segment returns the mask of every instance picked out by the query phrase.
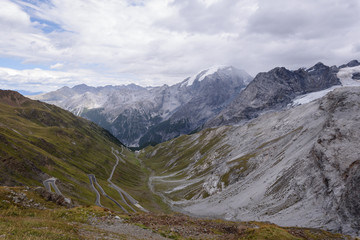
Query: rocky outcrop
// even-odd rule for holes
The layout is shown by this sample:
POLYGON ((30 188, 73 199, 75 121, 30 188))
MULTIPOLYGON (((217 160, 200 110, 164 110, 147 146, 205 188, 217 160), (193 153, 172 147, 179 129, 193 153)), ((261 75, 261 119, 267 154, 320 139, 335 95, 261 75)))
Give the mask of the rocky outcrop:
POLYGON ((75 206, 67 200, 64 196, 58 194, 53 192, 49 192, 45 190, 47 189, 40 187, 38 187, 34 189, 34 191, 47 201, 50 201, 55 203, 60 206, 64 206, 70 208, 75 206))

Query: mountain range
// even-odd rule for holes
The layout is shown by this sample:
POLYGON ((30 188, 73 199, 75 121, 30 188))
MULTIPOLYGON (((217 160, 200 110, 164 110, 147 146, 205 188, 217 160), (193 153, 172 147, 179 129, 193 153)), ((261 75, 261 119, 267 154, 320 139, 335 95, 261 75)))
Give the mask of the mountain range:
POLYGON ((195 132, 204 128, 232 124, 241 124, 265 112, 283 109, 293 102, 295 98, 303 96, 312 92, 317 92, 338 85, 342 84, 337 76, 339 69, 345 66, 352 66, 359 63, 355 60, 346 65, 329 67, 319 63, 307 69, 302 68, 298 70, 292 71, 283 67, 279 67, 263 73, 259 73, 254 79, 244 71, 231 67, 215 67, 201 71, 197 74, 184 80, 180 83, 171 86, 153 87, 144 88, 133 84, 125 86, 90 87, 85 85, 78 85, 72 88, 64 87, 56 91, 36 96, 32 98, 54 104, 92 121, 108 130, 123 143, 130 147, 138 147, 142 148, 148 145, 152 145, 169 140, 181 135, 195 132))
MULTIPOLYGON (((32 100, 12 91, 0 91, 0 184, 8 186, 49 186, 57 181, 58 189, 52 185, 53 190, 60 192, 74 203, 85 205, 89 204, 129 212, 159 211, 164 212, 175 211, 199 217, 220 218, 235 221, 267 221, 284 226, 297 226, 324 229, 356 236, 360 235, 359 175, 360 107, 360 64, 355 60, 338 67, 329 67, 319 63, 310 68, 291 71, 284 68, 276 68, 266 73, 259 73, 253 80, 244 72, 231 67, 218 67, 204 71, 173 86, 145 88, 134 85, 120 86, 92 87, 80 85, 39 96, 52 103, 61 103, 79 116, 94 116, 110 130, 115 131, 112 125, 116 121, 121 132, 145 129, 138 141, 146 136, 162 136, 158 139, 149 137, 147 143, 163 142, 153 146, 148 146, 138 151, 131 151, 108 131, 87 120, 53 105, 32 100), (122 100, 128 104, 117 105, 122 100), (228 90, 228 86, 239 86, 228 90), (228 85, 222 87, 224 80, 228 85), (149 127, 144 128, 139 122, 149 127)), ((293 239, 316 239, 315 236, 296 235, 293 239)), ((295 229, 286 233, 294 234, 295 229)))
POLYGON ((54 104, 92 121, 107 129, 124 144, 131 147, 142 147, 168 140, 183 134, 187 134, 200 129, 208 119, 215 116, 235 98, 246 86, 252 80, 251 76, 244 71, 231 67, 214 67, 200 72, 194 76, 190 77, 179 83, 171 86, 151 87, 146 88, 135 85, 119 86, 91 87, 84 85, 79 85, 72 88, 65 87, 53 92, 48 93, 32 98, 54 104))

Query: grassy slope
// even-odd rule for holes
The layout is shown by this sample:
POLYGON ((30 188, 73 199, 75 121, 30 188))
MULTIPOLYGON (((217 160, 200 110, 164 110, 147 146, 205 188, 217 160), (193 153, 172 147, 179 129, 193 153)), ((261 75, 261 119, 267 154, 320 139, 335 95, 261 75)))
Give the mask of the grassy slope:
POLYGON ((302 228, 285 228, 277 226, 273 224, 254 222, 234 222, 219 220, 209 220, 193 218, 179 214, 172 215, 158 214, 147 214, 141 213, 129 215, 125 215, 97 207, 80 207, 69 209, 56 205, 55 203, 46 201, 39 196, 34 189, 26 189, 22 187, 0 187, 0 238, 5 239, 105 239, 136 239, 139 230, 130 233, 127 225, 121 228, 121 224, 124 222, 130 223, 172 239, 265 239, 274 240, 280 239, 289 240, 312 239, 352 239, 343 235, 331 233, 321 230, 302 228), (21 195, 26 196, 25 200, 19 203, 14 203, 13 198, 21 195), (42 209, 27 207, 26 205, 30 201, 46 209, 42 209), (120 216, 121 220, 115 218, 116 215, 120 216), (121 231, 115 228, 120 227, 121 231))
MULTIPOLYGON (((120 151, 122 147, 120 142, 105 130, 86 120, 75 116, 70 113, 55 106, 28 99, 15 92, 7 91, 0 91, 0 184, 11 186, 21 185, 42 186, 42 181, 50 177, 55 177, 59 179, 58 186, 64 195, 70 197, 80 204, 93 204, 95 200, 95 194, 91 191, 87 174, 95 174, 99 183, 110 196, 119 199, 118 193, 108 187, 107 179, 115 163, 115 158, 111 151, 111 147, 120 151)), ((124 148, 123 154, 126 165, 120 162, 113 176, 113 182, 126 190, 145 207, 152 209, 162 209, 161 203, 155 199, 147 188, 146 180, 148 175, 140 166, 133 153, 124 148)), ((109 199, 101 197, 102 205, 112 208, 117 208, 109 199)))
MULTIPOLYGON (((89 234, 94 238, 102 234, 101 230, 95 228, 87 224, 90 217, 103 217, 112 213, 98 207, 80 207, 69 209, 56 205, 55 203, 46 201, 33 191, 22 187, 0 187, 0 236, 4 239, 90 239, 83 236, 89 234), (23 194, 27 197, 25 201, 18 203, 12 202, 12 197, 16 196, 15 194, 23 194), (30 198, 34 204, 35 203, 47 209, 30 208, 23 205, 24 202, 29 202, 30 198)), ((117 235, 117 239, 127 239, 126 236, 117 235)))

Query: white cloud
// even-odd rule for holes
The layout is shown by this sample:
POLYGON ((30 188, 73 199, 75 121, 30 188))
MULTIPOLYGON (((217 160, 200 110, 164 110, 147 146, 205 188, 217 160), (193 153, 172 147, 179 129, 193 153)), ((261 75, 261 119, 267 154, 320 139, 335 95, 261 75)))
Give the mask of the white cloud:
POLYGON ((27 14, 23 12, 19 6, 14 3, 5 0, 0 2, 0 23, 1 27, 0 31, 2 32, 15 31, 22 31, 26 32, 30 29, 31 25, 30 18, 27 14))
POLYGON ((92 85, 132 82, 142 85, 172 84, 211 65, 225 64, 243 68, 253 75, 260 71, 267 71, 276 66, 283 66, 293 68, 310 65, 322 60, 326 64, 340 64, 358 57, 360 35, 358 28, 360 21, 357 16, 360 8, 357 0, 342 1, 338 0, 289 0, 241 0, 237 1, 219 0, 93 0, 63 0, 35 1, 3 0, 0 3, 0 57, 16 57, 27 63, 39 64, 71 74, 71 82, 67 82, 57 75, 59 71, 43 71, 54 76, 53 82, 47 82, 49 88, 53 87, 55 79, 60 79, 57 85, 86 82, 92 85), (88 73, 76 75, 74 69, 87 69, 88 73))
POLYGON ((9 68, 0 68, 0 85, 2 89, 7 89, 30 90, 33 92, 44 91, 50 91, 55 90, 64 86, 73 86, 82 83, 93 86, 115 85, 126 84, 131 84, 131 79, 121 78, 108 74, 102 74, 86 69, 76 69, 69 71, 61 71, 45 70, 37 68, 33 69, 17 70, 9 68))
POLYGON ((50 65, 50 69, 60 69, 64 67, 64 64, 60 63, 55 63, 57 64, 50 65))

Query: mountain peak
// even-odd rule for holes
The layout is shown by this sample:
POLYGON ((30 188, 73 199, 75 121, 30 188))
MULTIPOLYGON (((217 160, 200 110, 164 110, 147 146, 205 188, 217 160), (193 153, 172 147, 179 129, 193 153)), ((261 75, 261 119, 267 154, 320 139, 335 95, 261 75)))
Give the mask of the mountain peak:
POLYGON ((204 70, 203 70, 192 76, 185 79, 181 85, 182 86, 191 87, 196 81, 200 82, 204 80, 206 78, 215 74, 216 73, 224 75, 224 74, 227 75, 231 76, 232 75, 236 75, 242 78, 245 84, 249 83, 252 79, 252 77, 246 72, 244 70, 238 69, 232 66, 220 65, 216 65, 204 70))
POLYGON ((341 65, 340 67, 339 65, 339 68, 352 67, 359 66, 360 64, 358 61, 359 60, 353 60, 349 62, 349 63, 341 65))
POLYGON ((90 87, 88 85, 84 84, 78 84, 80 85, 76 85, 72 88, 74 89, 77 88, 90 87))
POLYGON ((326 65, 325 65, 321 62, 319 62, 315 64, 314 67, 318 68, 322 67, 326 67, 326 65))
POLYGON ((188 87, 192 85, 195 81, 199 81, 199 82, 205 79, 205 77, 206 77, 213 74, 219 70, 227 67, 225 66, 217 65, 219 66, 213 66, 207 69, 203 70, 199 72, 195 75, 191 76, 192 77, 187 78, 186 82, 186 86, 188 87))
POLYGON ((91 87, 85 84, 79 84, 81 85, 77 85, 73 87, 72 88, 72 89, 79 93, 84 93, 92 90, 93 89, 95 88, 93 87, 91 87))
POLYGON ((307 69, 306 68, 306 72, 310 73, 311 72, 322 69, 326 69, 329 68, 329 67, 325 65, 321 62, 316 63, 314 66, 313 66, 307 69))

